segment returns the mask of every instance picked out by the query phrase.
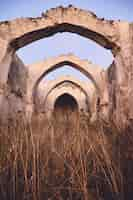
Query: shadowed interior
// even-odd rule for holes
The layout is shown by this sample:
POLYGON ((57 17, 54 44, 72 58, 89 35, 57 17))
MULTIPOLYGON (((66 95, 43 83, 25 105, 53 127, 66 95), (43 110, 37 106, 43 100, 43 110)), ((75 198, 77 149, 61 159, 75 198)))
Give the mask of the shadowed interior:
POLYGON ((64 111, 67 110, 75 111, 78 110, 78 105, 75 99, 75 98, 70 95, 66 93, 62 95, 57 98, 54 105, 54 110, 59 110, 63 109, 64 111))

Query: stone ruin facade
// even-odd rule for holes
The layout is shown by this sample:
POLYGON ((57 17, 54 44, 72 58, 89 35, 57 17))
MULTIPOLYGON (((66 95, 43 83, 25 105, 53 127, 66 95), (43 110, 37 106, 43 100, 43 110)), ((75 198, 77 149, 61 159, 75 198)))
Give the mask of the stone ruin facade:
POLYGON ((91 12, 76 8, 71 5, 65 8, 63 7, 58 7, 47 11, 37 18, 20 18, 9 21, 0 22, 0 67, 1 71, 0 76, 0 103, 1 121, 14 117, 19 113, 24 112, 29 119, 36 108, 37 100, 36 96, 41 92, 39 85, 43 77, 50 72, 66 64, 70 65, 85 74, 91 81, 91 86, 87 87, 83 87, 84 84, 78 83, 70 77, 63 77, 50 83, 46 83, 45 87, 46 104, 48 104, 48 99, 52 99, 51 103, 51 109, 57 96, 63 94, 63 92, 58 93, 59 90, 70 91, 72 85, 76 88, 75 92, 70 92, 78 102, 80 108, 83 108, 87 111, 85 99, 88 99, 89 105, 89 112, 96 117, 94 118, 100 117, 109 123, 115 123, 116 127, 123 130, 132 125, 133 115, 132 103, 133 93, 133 66, 132 58, 133 51, 132 47, 133 35, 133 24, 123 21, 117 21, 101 19, 91 12), (42 62, 33 64, 28 67, 27 68, 16 54, 17 50, 39 39, 49 37, 59 32, 69 32, 77 34, 94 41, 106 49, 108 49, 112 52, 114 59, 111 65, 105 70, 100 67, 94 65, 86 60, 81 60, 72 54, 64 55, 54 58, 50 58, 42 62), (89 93, 88 89, 89 87, 93 88, 89 93), (81 96, 83 96, 83 103, 81 103, 81 96), (50 95, 48 91, 52 92, 50 95))
MULTIPOLYGON (((22 155, 22 145, 27 158, 26 165, 31 167, 33 163, 33 172, 29 177, 29 167, 24 172, 24 179, 29 181, 32 186, 35 196, 37 183, 43 177, 37 177, 44 169, 44 159, 48 163, 46 156, 50 157, 60 169, 59 157, 55 155, 53 148, 54 134, 53 128, 58 133, 63 132, 62 120, 59 128, 57 123, 51 125, 50 119, 54 116, 54 112, 63 101, 67 103, 66 99, 71 101, 73 108, 77 110, 78 116, 83 113, 87 117, 87 121, 78 124, 82 125, 80 131, 79 143, 74 146, 73 141, 76 131, 67 126, 64 139, 59 140, 58 151, 67 142, 71 144, 72 149, 67 147, 68 155, 65 150, 63 152, 70 162, 69 155, 75 153, 76 157, 75 161, 72 158, 72 164, 75 162, 74 170, 81 156, 85 156, 85 160, 87 160, 87 168, 85 168, 85 174, 88 167, 88 161, 94 161, 94 169, 100 178, 90 173, 89 180, 94 176, 94 180, 92 179, 92 189, 93 197, 91 198, 91 193, 87 196, 85 191, 86 199, 105 199, 113 199, 108 189, 108 184, 115 193, 115 200, 128 200, 132 199, 133 193, 132 187, 133 179, 132 168, 133 170, 133 141, 132 137, 133 127, 133 108, 132 104, 133 94, 133 49, 132 45, 133 39, 133 23, 122 21, 105 20, 97 17, 94 13, 70 6, 66 7, 58 7, 47 11, 37 18, 20 18, 9 21, 0 22, 0 106, 0 131, 4 152, 4 157, 1 161, 5 162, 4 170, 5 176, 1 173, 4 181, 2 184, 2 191, 8 184, 9 188, 17 189, 17 185, 15 181, 20 175, 16 160, 20 165, 20 153, 22 157, 22 169, 25 161, 22 155), (74 33, 94 41, 106 49, 111 50, 113 57, 113 63, 106 69, 95 65, 87 60, 83 60, 72 54, 62 55, 48 59, 26 66, 16 54, 17 50, 31 43, 40 39, 49 37, 61 32, 67 32, 74 33), (90 81, 80 81, 72 75, 61 76, 53 80, 42 80, 47 74, 65 65, 69 65, 84 74, 90 81), (14 120, 24 115, 26 126, 14 126, 15 132, 9 125, 14 120), (100 186, 101 190, 106 193, 104 197, 96 197, 97 187, 97 182, 100 186), (33 138, 31 133, 31 129, 42 136, 34 135, 36 148, 33 153, 33 138), (6 155, 5 147, 7 143, 7 138, 11 143, 12 151, 9 150, 8 154, 6 155), (13 168, 8 170, 6 163, 10 164, 10 159, 13 159, 13 168), (35 150, 42 150, 42 160, 37 160, 40 155, 35 150), (34 116, 36 119, 39 115, 40 124, 34 123, 34 116), (86 149, 86 152, 79 148, 80 141, 86 149), (7 173, 14 172, 10 182, 7 173), (22 137, 21 149, 18 141, 22 137), (26 145, 23 146, 23 139, 26 139, 26 145), (35 158, 32 163, 30 162, 31 156, 35 158), (102 168, 102 174, 100 174, 98 170, 102 168), (14 180, 14 187, 10 186, 14 180), (39 148, 41 143, 43 149, 39 148), (4 131, 1 130, 4 124, 4 131), (32 181, 35 181, 33 186, 32 181), (68 134, 68 127, 70 129, 68 134), (101 181, 103 184, 101 188, 101 181), (124 199, 122 196, 124 192, 124 199), (42 134, 43 130, 45 134, 42 134)), ((74 128, 77 122, 72 114, 70 119, 74 119, 74 128)), ((70 167, 71 175, 69 178, 74 177, 73 172, 70 167)), ((85 186, 83 181, 84 188, 88 187, 86 179, 85 186)), ((55 178, 57 175, 57 169, 54 175, 51 176, 55 178)), ((79 117, 79 122, 86 118, 79 117)), ((20 190, 17 196, 21 199, 20 190)), ((8 196, 8 192, 4 192, 4 196, 8 196)), ((61 162, 65 163, 64 159, 61 158, 61 162)), ((47 181, 44 175, 45 182, 47 181)), ((15 199, 17 198, 15 193, 15 199)), ((4 199, 10 199, 5 197, 4 199)))

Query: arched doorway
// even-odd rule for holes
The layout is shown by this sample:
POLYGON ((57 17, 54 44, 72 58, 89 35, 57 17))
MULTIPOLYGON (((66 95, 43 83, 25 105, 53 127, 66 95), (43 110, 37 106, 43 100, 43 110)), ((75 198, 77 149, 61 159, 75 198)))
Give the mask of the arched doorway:
MULTIPOLYGON (((55 90, 53 97, 57 98, 56 97, 55 94, 57 94, 57 89, 60 88, 60 89, 66 85, 65 89, 66 87, 69 88, 68 91, 72 88, 73 88, 73 93, 71 94, 75 93, 75 88, 78 93, 78 95, 76 99, 81 102, 81 98, 82 100, 82 105, 79 105, 79 110, 82 109, 86 111, 91 113, 94 112, 93 107, 93 101, 94 103, 93 97, 95 92, 95 88, 93 84, 93 83, 86 81, 81 81, 79 80, 75 77, 71 75, 72 76, 64 75, 66 76, 61 76, 56 79, 52 81, 50 80, 46 82, 47 81, 41 81, 38 86, 36 94, 35 99, 34 111, 40 112, 42 109, 40 111, 40 108, 43 108, 45 111, 45 107, 50 109, 49 105, 48 104, 49 100, 51 103, 51 99, 49 97, 52 91, 53 92, 55 90), (83 97, 82 99, 84 93, 85 97, 85 100, 83 97), (82 106, 85 102, 86 106, 82 106), (81 93, 79 93, 79 91, 80 89, 81 93), (39 108, 39 104, 40 102, 40 106, 39 108)), ((54 107, 54 102, 53 104, 53 108, 51 108, 53 111, 54 107)), ((66 90, 65 94, 67 92, 66 90)), ((61 95, 60 93, 59 97, 61 95)), ((62 91, 63 93, 63 90, 62 91)))
POLYGON ((50 58, 44 61, 37 63, 31 64, 29 67, 29 72, 30 80, 29 78, 30 84, 30 90, 31 90, 33 94, 32 94, 34 97, 34 94, 38 85, 43 78, 48 74, 53 71, 64 66, 64 65, 68 65, 82 73, 93 83, 96 89, 98 94, 100 95, 100 88, 101 78, 102 68, 99 66, 93 64, 87 60, 82 60, 80 59, 76 56, 72 54, 69 54, 65 55, 61 55, 57 57, 50 58))
POLYGON ((64 110, 68 110, 71 109, 69 110, 74 111, 78 109, 78 106, 76 100, 70 95, 65 93, 65 94, 62 95, 56 99, 54 107, 55 110, 63 109, 64 110))
POLYGON ((88 61, 86 60, 81 60, 76 56, 73 55, 73 54, 69 54, 67 55, 63 55, 53 58, 48 59, 45 61, 44 61, 30 65, 29 70, 29 76, 28 89, 27 94, 28 92, 27 98, 34 102, 35 103, 36 92, 39 84, 44 77, 49 73, 65 65, 69 65, 73 68, 76 69, 85 75, 93 84, 96 90, 96 92, 98 96, 102 95, 102 92, 104 91, 100 91, 100 87, 103 80, 101 78, 101 72, 103 75, 102 69, 101 67, 94 65, 88 61))
MULTIPOLYGON (((52 118, 53 135, 52 136, 52 144, 56 150, 57 152, 61 152, 65 150, 69 147, 70 147, 69 145, 75 136, 78 125, 79 111, 78 113, 79 108, 78 101, 74 95, 68 92, 66 92, 56 97, 54 103, 54 108, 52 118)), ((60 162, 60 165, 62 165, 61 162, 62 163, 59 157, 57 159, 56 157, 58 163, 60 162)))
POLYGON ((78 112, 79 108, 77 100, 71 95, 67 93, 65 93, 55 99, 54 106, 54 112, 53 110, 54 114, 53 115, 56 122, 65 124, 69 126, 72 126, 72 124, 74 125, 76 121, 78 116, 78 112))
POLYGON ((10 26, 7 26, 7 23, 1 24, 0 29, 4 36, 6 37, 1 39, 2 43, 2 55, 0 60, 1 68, 4 74, 0 77, 3 84, 7 82, 8 75, 13 54, 19 49, 31 43, 40 39, 52 36, 57 33, 68 32, 77 34, 94 41, 107 49, 109 49, 113 52, 117 51, 119 42, 116 42, 115 37, 116 39, 118 35, 118 31, 114 24, 109 21, 100 19, 96 17, 93 13, 70 6, 65 8, 60 7, 54 8, 56 9, 51 9, 45 13, 43 13, 42 17, 35 18, 31 18, 19 19, 10 21, 10 26), (7 63, 5 69, 5 62, 7 63))
MULTIPOLYGON (((103 47, 112 51, 112 53, 116 55, 116 52, 118 52, 119 46, 119 38, 118 31, 115 24, 110 21, 104 20, 99 19, 92 13, 70 6, 65 8, 59 7, 48 11, 42 14, 42 17, 35 18, 31 18, 19 19, 10 21, 10 26, 7 26, 7 23, 1 24, 0 29, 5 37, 4 39, 0 38, 2 42, 2 55, 0 61, 1 68, 3 72, 0 77, 2 85, 6 84, 8 79, 8 75, 13 56, 17 50, 31 43, 40 39, 52 36, 57 33, 68 32, 77 34, 94 41, 103 47), (116 38, 118 38, 118 42, 116 42, 116 38), (4 66, 6 61, 6 67, 4 66)), ((106 101, 108 101, 108 94, 103 94, 100 96, 107 96, 106 101)), ((102 104, 106 104, 104 99, 102 104)), ((64 62, 68 65, 69 63, 64 62)), ((49 72, 51 71, 47 71, 47 73, 49 72)))

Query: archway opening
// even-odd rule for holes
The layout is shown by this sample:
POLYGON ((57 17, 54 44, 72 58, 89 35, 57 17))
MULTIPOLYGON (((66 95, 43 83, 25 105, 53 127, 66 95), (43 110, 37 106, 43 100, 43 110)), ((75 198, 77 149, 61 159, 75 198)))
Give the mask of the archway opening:
POLYGON ((82 72, 78 70, 79 69, 73 67, 70 65, 64 65, 60 67, 54 70, 53 70, 47 74, 43 77, 42 81, 45 83, 45 81, 49 81, 58 79, 58 77, 63 76, 73 76, 75 78, 80 80, 81 81, 91 82, 90 78, 82 72))
MULTIPOLYGON (((52 65, 50 65, 43 73, 43 69, 36 79, 35 83, 33 85, 32 92, 33 102, 36 103, 35 101, 36 93, 37 95, 37 90, 39 83, 43 80, 45 76, 49 74, 49 73, 58 69, 65 65, 69 65, 74 69, 75 69, 79 72, 84 75, 85 79, 87 76, 87 79, 91 81, 93 83, 98 95, 100 95, 100 89, 98 84, 97 83, 97 82, 99 78, 97 79, 96 80, 96 76, 95 68, 93 68, 93 65, 90 65, 89 67, 91 67, 87 70, 85 66, 87 65, 88 68, 88 64, 89 63, 87 63, 83 61, 82 65, 81 62, 80 65, 74 61, 72 61, 68 58, 72 56, 67 55, 69 56, 65 56, 67 57, 62 59, 64 60, 58 62, 58 61, 52 65)), ((98 73, 102 70, 98 67, 97 69, 98 73)), ((35 65, 34 67, 38 66, 39 65, 35 65)), ((97 75, 98 77, 99 75, 99 74, 97 75)), ((78 61, 80 62, 80 60, 78 61)), ((59 57, 58 58, 59 60, 59 57)), ((77 60, 77 57, 76 58, 77 60)))
MULTIPOLYGON (((61 33, 73 34, 73 33, 83 37, 88 40, 88 39, 93 41, 103 47, 110 50, 114 53, 119 49, 116 43, 113 38, 116 37, 113 24, 112 23, 98 18, 92 13, 88 13, 83 10, 69 6, 65 8, 61 7, 54 8, 42 14, 42 17, 25 19, 20 19, 19 24, 17 20, 12 23, 10 29, 8 28, 9 33, 15 28, 13 27, 19 25, 18 30, 20 31, 12 32, 9 44, 13 52, 17 51, 17 50, 30 44, 35 41, 55 35, 61 33), (68 12, 72 17, 73 15, 73 20, 68 16, 68 12), (22 28, 27 24, 27 30, 22 28), (105 33, 108 27, 108 32, 109 34, 105 33), (90 21, 95 23, 86 23, 90 21), (98 26, 95 25, 98 24, 98 26)), ((3 82, 6 82, 10 67, 10 56, 6 56, 9 57, 9 63, 7 68, 5 74, 3 82)), ((67 43, 69 46, 73 46, 77 49, 82 49, 80 43, 77 48, 77 41, 70 45, 71 38, 67 43)), ((63 47, 63 43, 61 42, 62 45, 59 45, 59 40, 57 46, 63 47)), ((91 52, 97 53, 95 47, 93 52, 91 48, 91 52)), ((99 54, 98 52, 98 57, 101 58, 101 50, 99 54)), ((29 56, 26 52, 29 61, 29 57, 33 58, 34 56, 29 56)), ((50 53, 52 48, 50 44, 50 53)), ((81 55, 81 51, 77 55, 81 55)), ((54 44, 53 48, 56 49, 54 44)), ((85 50, 86 53, 89 50, 85 50)), ((34 54, 36 55, 36 50, 34 54)), ((106 60, 104 58, 102 61, 106 60)), ((57 52, 56 50, 53 52, 57 52)), ((85 42, 87 44, 89 43, 85 42)), ((88 59, 88 53, 87 56, 88 59)), ((46 49, 46 45, 45 46, 46 49)))
POLYGON ((71 95, 67 93, 65 93, 63 94, 56 99, 54 105, 54 111, 53 115, 56 122, 56 126, 58 126, 58 124, 62 124, 64 129, 64 125, 67 125, 70 129, 70 127, 74 127, 75 125, 76 120, 77 122, 78 112, 78 104, 75 98, 71 95))
POLYGON ((57 98, 54 105, 54 109, 55 111, 59 110, 57 111, 61 110, 66 112, 68 111, 75 112, 73 111, 78 111, 78 104, 74 97, 73 97, 70 95, 66 93, 62 95, 57 98))
POLYGON ((41 60, 47 59, 50 57, 56 57, 59 55, 64 55, 68 53, 68 52, 72 52, 80 58, 83 59, 89 59, 93 63, 100 66, 105 69, 109 67, 113 61, 113 56, 110 50, 103 47, 97 43, 93 40, 79 35, 76 33, 64 32, 62 33, 57 33, 51 37, 44 38, 35 41, 17 50, 17 54, 23 61, 27 66, 33 63, 37 62, 41 60), (44 50, 47 49, 47 51, 44 50), (50 50, 53 49, 53 51, 50 50))

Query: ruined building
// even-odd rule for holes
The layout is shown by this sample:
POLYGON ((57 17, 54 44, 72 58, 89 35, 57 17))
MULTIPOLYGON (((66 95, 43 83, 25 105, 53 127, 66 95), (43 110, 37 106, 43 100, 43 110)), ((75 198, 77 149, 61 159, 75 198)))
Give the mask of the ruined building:
MULTIPOLYGON (((101 19, 91 12, 76 8, 72 6, 66 7, 58 7, 47 11, 37 18, 19 18, 9 21, 0 22, 0 107, 0 120, 1 126, 7 126, 10 120, 16 118, 23 113, 27 122, 32 121, 32 117, 36 115, 46 115, 49 120, 53 114, 53 110, 61 106, 66 106, 66 104, 79 112, 87 113, 90 119, 89 123, 93 126, 93 124, 102 123, 106 131, 113 132, 114 128, 116 133, 123 135, 132 135, 133 127, 133 49, 132 45, 133 41, 133 23, 129 23, 124 21, 113 21, 101 19), (57 57, 49 58, 43 61, 26 66, 23 63, 16 53, 17 50, 29 44, 42 38, 47 38, 59 32, 68 32, 77 34, 94 41, 106 49, 108 49, 112 52, 113 58, 113 62, 108 68, 103 70, 101 66, 96 66, 88 60, 82 60, 74 55, 73 54, 61 55, 57 57), (72 76, 61 76, 54 80, 41 82, 44 76, 56 69, 65 65, 68 65, 80 71, 90 79, 90 82, 78 80, 72 76)), ((126 191, 131 192, 130 187, 126 191)), ((118 195, 115 199, 122 199, 122 197, 118 198, 118 195)), ((130 180, 131 186, 133 182, 130 180)), ((133 164, 129 164, 133 167, 133 164)))

